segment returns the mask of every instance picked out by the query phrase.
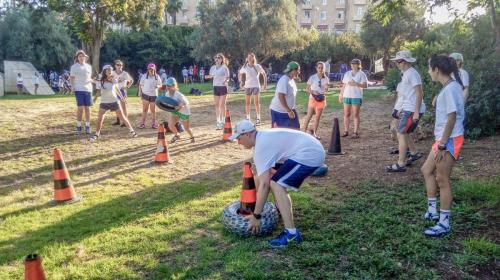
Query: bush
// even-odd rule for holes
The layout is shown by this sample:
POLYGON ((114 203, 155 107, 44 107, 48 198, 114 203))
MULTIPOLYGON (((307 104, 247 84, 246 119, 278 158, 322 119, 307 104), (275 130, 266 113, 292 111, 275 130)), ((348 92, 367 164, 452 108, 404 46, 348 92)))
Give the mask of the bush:
POLYGON ((401 80, 401 72, 396 68, 390 68, 384 78, 384 83, 389 91, 394 92, 395 92, 398 84, 401 80))

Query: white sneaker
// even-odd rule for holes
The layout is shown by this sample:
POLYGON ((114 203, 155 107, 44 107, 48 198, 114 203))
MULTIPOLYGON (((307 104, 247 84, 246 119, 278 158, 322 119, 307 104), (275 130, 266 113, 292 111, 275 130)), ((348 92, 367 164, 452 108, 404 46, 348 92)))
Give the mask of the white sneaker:
POLYGON ((223 128, 223 123, 219 123, 219 121, 216 126, 216 130, 222 130, 223 128))

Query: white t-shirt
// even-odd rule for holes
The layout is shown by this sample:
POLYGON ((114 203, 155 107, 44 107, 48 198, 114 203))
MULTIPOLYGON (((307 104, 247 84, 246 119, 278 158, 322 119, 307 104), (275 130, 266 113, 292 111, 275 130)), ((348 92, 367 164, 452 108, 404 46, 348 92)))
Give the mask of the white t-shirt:
POLYGON ((172 96, 169 91, 166 95, 176 100, 180 103, 186 104, 185 105, 185 107, 181 108, 178 112, 183 114, 186 115, 190 115, 190 107, 189 102, 185 96, 180 92, 179 91, 175 91, 172 96))
MULTIPOLYGON (((402 82, 398 83, 396 90, 397 92, 397 99, 395 104, 394 109, 398 111, 401 111, 403 106, 403 97, 401 92, 401 88, 402 82)), ((425 102, 424 104, 423 98, 421 104, 420 109, 420 113, 423 114, 425 113, 426 109, 425 102)))
POLYGON ((245 81, 244 88, 260 88, 260 85, 259 74, 265 74, 264 70, 260 64, 255 64, 254 66, 248 65, 250 64, 246 64, 240 69, 239 73, 245 74, 245 81))
POLYGON ((272 100, 270 105, 270 109, 277 112, 283 113, 287 113, 287 110, 281 104, 279 98, 279 94, 285 94, 286 103, 290 109, 295 109, 296 97, 297 91, 297 87, 295 81, 285 74, 279 80, 276 86, 275 95, 272 100))
POLYGON ((185 67, 182 71, 182 75, 184 76, 188 76, 188 71, 185 67))
POLYGON ((40 81, 40 80, 39 76, 34 76, 33 79, 35 85, 39 85, 40 81))
POLYGON ((18 85, 22 85, 23 83, 23 77, 17 76, 16 80, 16 84, 18 85))
POLYGON ((326 73, 330 73, 331 67, 330 63, 326 62, 325 63, 325 67, 324 72, 326 73))
POLYGON ((402 94, 402 110, 407 111, 414 112, 416 105, 416 92, 415 87, 422 84, 421 78, 418 72, 412 67, 403 72, 400 90, 402 94))
POLYGON ((441 140, 448 118, 448 114, 456 112, 456 121, 450 137, 456 137, 464 134, 463 119, 464 121, 464 107, 463 92, 462 88, 458 82, 453 81, 443 88, 437 97, 436 104, 436 116, 435 127, 434 132, 436 140, 441 140))
MULTIPOLYGON (((324 87, 329 84, 329 78, 327 77, 326 76, 320 79, 318 75, 319 74, 314 74, 308 79, 307 84, 311 86, 311 90, 315 92, 315 93, 324 94, 324 87), (320 84, 320 80, 321 82, 321 87, 320 84)), ((311 95, 309 98, 313 98, 311 95)))
POLYGON ((113 75, 117 80, 119 89, 127 90, 127 84, 129 81, 131 85, 133 82, 133 80, 131 76, 125 71, 123 71, 119 74, 115 71, 113 71, 113 75))
POLYGON ((96 89, 100 90, 101 96, 101 103, 113 103, 118 101, 117 95, 118 93, 119 87, 117 83, 115 82, 112 83, 107 81, 103 83, 101 81, 97 81, 96 85, 96 89))
POLYGON ((210 68, 209 75, 213 76, 213 86, 226 86, 226 81, 230 76, 229 70, 227 66, 223 65, 219 66, 214 65, 210 68))
POLYGON ((282 128, 276 128, 257 132, 253 158, 256 166, 258 176, 262 175, 263 173, 276 165, 276 163, 283 162, 289 159, 293 160, 301 164, 313 167, 319 167, 324 163, 325 157, 325 152, 321 143, 311 135, 297 130, 282 128))
POLYGON ((141 79, 140 83, 141 87, 141 92, 149 96, 158 96, 158 90, 161 86, 161 78, 159 75, 155 74, 155 76, 149 76, 145 74, 144 74, 141 79))
POLYGON ((363 89, 357 86, 351 86, 347 84, 352 80, 356 82, 357 83, 365 83, 367 82, 367 78, 365 73, 360 70, 353 76, 352 70, 345 73, 341 83, 345 84, 343 92, 343 97, 348 98, 363 98, 363 89))
POLYGON ((86 63, 80 64, 81 63, 76 63, 71 66, 70 71, 70 77, 74 77, 73 88, 74 91, 81 91, 92 92, 92 86, 91 79, 92 69, 90 65, 86 63))
POLYGON ((161 74, 162 84, 166 84, 166 80, 168 79, 168 75, 164 72, 161 74))
MULTIPOLYGON (((464 87, 468 87, 469 85, 469 75, 467 71, 461 68, 459 70, 459 75, 462 81, 464 87)), ((456 78, 452 72, 451 76, 454 80, 456 78)))

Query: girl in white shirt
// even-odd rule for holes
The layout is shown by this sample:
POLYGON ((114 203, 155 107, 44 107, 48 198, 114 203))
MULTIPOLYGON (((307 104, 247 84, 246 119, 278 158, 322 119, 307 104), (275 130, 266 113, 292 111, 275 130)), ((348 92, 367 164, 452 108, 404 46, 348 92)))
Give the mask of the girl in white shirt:
POLYGON ((166 96, 170 97, 176 100, 180 104, 175 107, 176 111, 169 113, 169 119, 168 124, 169 128, 174 134, 174 136, 170 142, 171 143, 175 143, 179 138, 178 131, 176 126, 177 122, 182 121, 184 127, 186 131, 190 136, 191 143, 196 142, 190 127, 190 107, 189 102, 183 94, 179 92, 177 81, 172 76, 166 80, 167 94, 166 96))
POLYGON ((38 90, 40 82, 39 74, 36 72, 35 72, 33 80, 34 82, 34 94, 37 95, 38 90))
POLYGON ((260 110, 260 93, 261 87, 259 77, 261 75, 263 76, 264 80, 263 90, 266 90, 267 86, 267 76, 264 70, 260 64, 258 64, 254 53, 250 52, 247 56, 245 65, 240 69, 238 79, 240 82, 240 88, 245 88, 245 108, 246 118, 250 121, 250 114, 251 98, 253 94, 256 114, 256 124, 258 127, 261 123, 260 110), (245 79, 243 83, 243 75, 245 75, 245 79))
POLYGON ((341 137, 347 137, 349 133, 349 126, 351 114, 353 115, 354 121, 354 128, 352 138, 359 138, 360 112, 360 108, 362 103, 363 89, 367 87, 367 78, 362 69, 361 60, 357 59, 353 59, 351 62, 351 66, 352 70, 345 73, 342 82, 342 86, 339 97, 339 102, 344 104, 344 118, 343 122, 344 126, 344 132, 341 137))
POLYGON ((308 133, 308 125, 314 113, 316 115, 312 131, 312 135, 318 139, 321 139, 317 134, 318 129, 321 116, 323 111, 326 106, 326 98, 325 94, 328 92, 329 84, 329 79, 324 71, 326 67, 324 62, 317 62, 316 67, 317 73, 311 76, 307 82, 306 92, 310 93, 308 106, 308 110, 304 126, 304 132, 308 133))
POLYGON ((126 116, 124 115, 118 99, 119 91, 119 87, 116 78, 112 74, 113 69, 111 65, 105 65, 101 73, 101 80, 96 82, 96 88, 100 93, 101 99, 96 127, 96 131, 90 139, 91 142, 95 141, 99 139, 105 113, 109 110, 112 111, 116 111, 116 112, 120 119, 129 129, 131 137, 136 138, 137 134, 132 127, 126 116))
POLYGON ((23 79, 23 78, 21 73, 18 73, 16 80, 16 84, 17 92, 18 95, 22 94, 24 90, 23 79))
POLYGON ((158 125, 156 121, 156 106, 155 102, 158 95, 158 89, 162 86, 161 78, 156 72, 156 64, 150 63, 147 68, 148 68, 147 73, 142 76, 140 83, 142 104, 143 106, 143 110, 139 127, 141 129, 145 128, 145 122, 148 111, 148 109, 151 111, 152 123, 151 127, 154 129, 158 129, 158 125))
MULTIPOLYGON (((128 88, 133 84, 133 80, 131 76, 127 72, 123 70, 123 62, 120 60, 115 60, 114 64, 115 66, 115 70, 113 73, 114 78, 117 79, 119 89, 119 93, 118 97, 124 116, 128 116, 126 104, 127 92, 128 88)), ((120 119, 117 111, 117 121, 112 125, 120 125, 120 119)), ((121 126, 123 127, 126 125, 122 123, 121 126)))
POLYGON ((224 121, 226 109, 226 99, 228 92, 228 83, 230 76, 229 70, 227 66, 228 64, 228 59, 221 53, 219 53, 214 56, 215 64, 210 69, 209 73, 206 77, 209 79, 213 79, 214 96, 214 100, 216 119, 216 129, 222 130, 224 126, 224 121))
POLYGON ((436 225, 425 230, 424 234, 431 237, 440 237, 449 234, 451 230, 450 221, 450 211, 453 197, 452 196, 450 177, 455 160, 457 160, 464 141, 464 130, 463 126, 464 110, 463 85, 458 74, 458 68, 454 59, 443 55, 433 55, 429 61, 429 65, 428 72, 432 80, 440 83, 444 86, 436 99, 436 120, 434 132, 435 136, 435 142, 432 147, 428 157, 421 169, 425 180, 428 202, 428 207, 427 211, 424 215, 424 219, 428 220, 437 221, 436 225), (440 212, 437 211, 437 189, 439 186, 440 204, 440 212), (452 72, 455 75, 456 81, 451 77, 452 72))

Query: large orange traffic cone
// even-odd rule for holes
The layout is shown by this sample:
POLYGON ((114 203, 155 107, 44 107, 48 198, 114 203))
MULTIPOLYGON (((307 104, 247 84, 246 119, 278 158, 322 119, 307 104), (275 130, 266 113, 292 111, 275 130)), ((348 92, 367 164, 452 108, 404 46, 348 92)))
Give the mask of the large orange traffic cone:
POLYGON ((165 128, 163 124, 160 124, 158 130, 157 148, 155 158, 155 163, 159 164, 168 163, 170 162, 169 158, 169 154, 167 144, 165 137, 165 128))
POLYGON ((41 258, 36 254, 31 254, 27 256, 26 256, 24 260, 25 268, 25 280, 46 280, 42 264, 41 258))
POLYGON ((256 191, 254 178, 252 170, 251 162, 245 162, 243 168, 243 181, 240 202, 240 207, 238 210, 238 214, 243 215, 248 215, 252 214, 255 208, 256 202, 256 191))
POLYGON ((54 192, 54 198, 50 202, 51 204, 66 203, 71 203, 76 202, 81 200, 81 196, 77 196, 74 190, 69 174, 62 157, 62 153, 60 149, 56 148, 54 150, 54 165, 53 170, 54 192))
POLYGON ((225 120, 223 134, 223 140, 225 141, 229 141, 229 139, 232 134, 232 128, 230 114, 229 110, 226 110, 225 116, 225 120))

